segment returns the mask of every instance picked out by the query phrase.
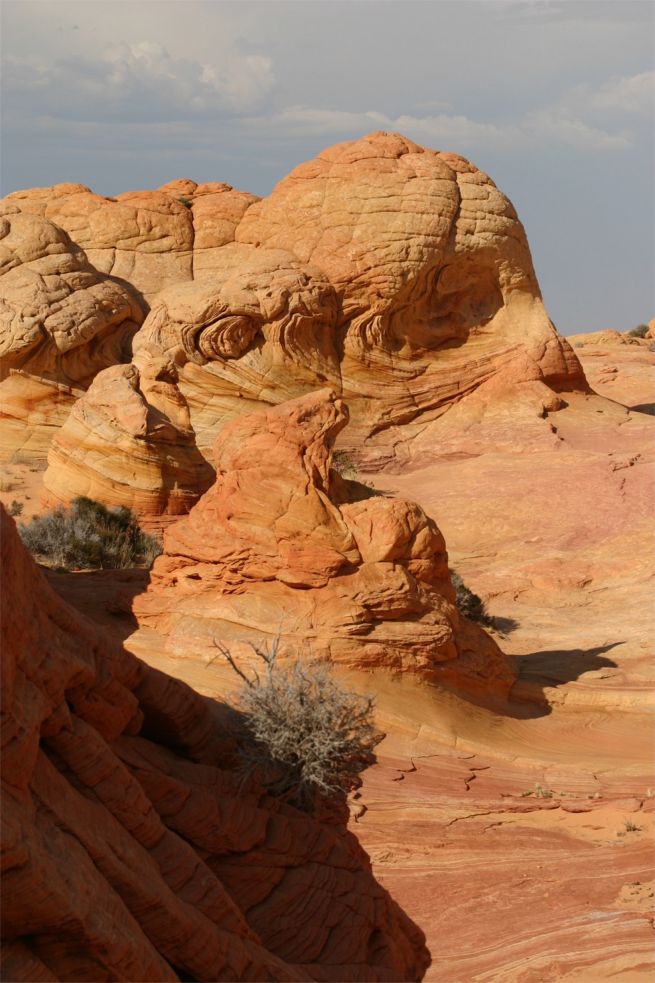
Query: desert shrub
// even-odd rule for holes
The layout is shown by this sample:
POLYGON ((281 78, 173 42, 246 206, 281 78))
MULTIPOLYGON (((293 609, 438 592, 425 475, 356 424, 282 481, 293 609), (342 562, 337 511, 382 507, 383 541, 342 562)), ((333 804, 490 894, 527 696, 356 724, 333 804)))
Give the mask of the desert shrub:
POLYGON ((13 517, 17 517, 21 515, 23 511, 24 507, 23 503, 13 499, 8 509, 9 515, 13 517))
POLYGON ((186 207, 186 208, 191 209, 192 207, 192 203, 188 198, 182 196, 178 197, 177 201, 186 207))
POLYGON ((332 459, 332 466, 334 470, 344 478, 355 477, 357 470, 351 453, 347 450, 339 449, 333 452, 332 459))
POLYGON ((636 338, 644 338, 647 336, 649 328, 647 324, 641 324, 628 331, 628 336, 636 338))
POLYGON ((491 620, 486 611, 484 603, 481 598, 467 587, 460 575, 455 572, 451 572, 452 582, 456 590, 456 604, 459 611, 468 619, 488 624, 491 620))
POLYGON ((141 562, 151 563, 162 549, 156 538, 142 532, 133 513, 126 507, 110 509, 88 498, 78 496, 67 509, 61 506, 18 527, 21 538, 30 552, 64 568, 78 567, 87 568, 122 568, 134 566, 141 562))
POLYGON ((283 798, 300 809, 312 812, 320 799, 327 800, 342 796, 358 786, 360 773, 374 761, 374 748, 384 736, 375 729, 373 721, 373 697, 360 695, 339 686, 325 667, 311 662, 296 662, 284 668, 277 663, 279 639, 268 649, 252 647, 262 666, 262 675, 254 668, 248 674, 241 669, 224 646, 216 645, 220 654, 245 683, 238 697, 238 707, 243 712, 246 736, 240 748, 245 774, 254 774, 269 793, 283 798))

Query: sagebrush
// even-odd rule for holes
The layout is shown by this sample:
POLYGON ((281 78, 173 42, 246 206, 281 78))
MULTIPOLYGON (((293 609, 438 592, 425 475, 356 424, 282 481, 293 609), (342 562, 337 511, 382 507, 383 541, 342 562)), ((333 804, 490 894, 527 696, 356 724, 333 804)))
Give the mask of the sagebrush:
POLYGON ((67 509, 61 506, 48 513, 18 527, 19 534, 29 551, 61 568, 124 568, 144 563, 149 566, 162 549, 158 539, 141 531, 134 513, 126 507, 110 509, 88 498, 78 496, 67 509))
POLYGON ((312 811, 319 800, 343 796, 359 785, 359 774, 375 761, 374 750, 383 736, 375 727, 373 720, 374 698, 341 688, 326 667, 312 662, 295 662, 286 667, 278 664, 279 639, 268 649, 252 647, 262 667, 262 675, 254 667, 245 672, 236 663, 227 649, 218 643, 218 650, 245 684, 238 697, 238 708, 243 712, 246 738, 242 743, 241 755, 246 773, 255 775, 269 792, 306 811, 312 811))
POLYGON ((634 328, 628 331, 628 336, 642 339, 648 336, 649 326, 643 323, 638 325, 634 328))

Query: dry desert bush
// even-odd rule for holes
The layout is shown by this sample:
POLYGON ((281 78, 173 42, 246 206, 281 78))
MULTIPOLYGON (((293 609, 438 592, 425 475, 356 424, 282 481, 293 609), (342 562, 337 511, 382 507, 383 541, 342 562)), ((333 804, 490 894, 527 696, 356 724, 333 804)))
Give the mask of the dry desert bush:
POLYGON ((374 760, 374 749, 384 735, 376 730, 373 720, 374 697, 349 691, 338 685, 326 667, 307 660, 284 666, 278 663, 279 643, 278 637, 269 648, 251 646, 262 668, 241 669, 225 646, 214 642, 220 656, 225 659, 244 684, 238 696, 238 707, 244 715, 246 738, 242 743, 241 752, 245 774, 254 775, 269 792, 308 812, 313 811, 318 801, 341 797, 359 785, 359 776, 374 760))
POLYGON ((28 524, 20 524, 18 532, 31 553, 60 568, 127 568, 143 563, 149 566, 161 551, 159 540, 141 531, 133 512, 124 507, 110 509, 88 498, 78 496, 67 509, 60 505, 52 511, 34 519, 28 524))

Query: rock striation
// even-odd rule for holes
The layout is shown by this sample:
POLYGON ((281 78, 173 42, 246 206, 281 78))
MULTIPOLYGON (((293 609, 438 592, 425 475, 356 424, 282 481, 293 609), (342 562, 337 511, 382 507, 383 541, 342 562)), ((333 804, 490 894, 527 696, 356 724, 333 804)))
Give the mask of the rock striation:
POLYGON ((156 356, 131 364, 114 366, 98 374, 84 398, 78 401, 53 442, 49 457, 50 466, 44 477, 43 504, 49 506, 63 504, 80 495, 114 506, 126 505, 139 514, 144 527, 159 529, 174 517, 187 513, 212 482, 215 473, 197 449, 186 402, 176 385, 177 371, 168 358, 156 356))
POLYGON ((2 402, 2 431, 0 454, 5 461, 18 451, 25 457, 43 456, 53 433, 64 421, 71 407, 99 371, 110 365, 131 360, 131 340, 144 316, 133 292, 94 270, 84 253, 59 226, 39 216, 20 212, 16 207, 5 203, 0 212, 0 288, 3 294, 0 309, 0 390, 2 402))
POLYGON ((166 651, 215 658, 214 640, 229 644, 243 656, 246 642, 265 644, 279 630, 283 656, 311 655, 351 668, 368 670, 380 668, 409 673, 481 696, 506 695, 515 677, 495 644, 484 631, 459 616, 450 577, 444 540, 435 523, 415 503, 371 495, 369 488, 343 479, 331 468, 333 443, 348 421, 347 407, 333 392, 325 390, 237 420, 223 428, 215 443, 216 482, 188 516, 166 529, 163 555, 155 561, 148 592, 135 599, 134 610, 140 624, 166 636, 166 651))
POLYGON ((60 599, 25 552, 11 519, 0 509, 3 572, 2 661, 3 806, 2 815, 2 976, 9 981, 58 980, 420 980, 429 962, 422 935, 372 878, 368 857, 341 825, 310 817, 243 784, 231 768, 235 753, 221 706, 141 662, 60 599))

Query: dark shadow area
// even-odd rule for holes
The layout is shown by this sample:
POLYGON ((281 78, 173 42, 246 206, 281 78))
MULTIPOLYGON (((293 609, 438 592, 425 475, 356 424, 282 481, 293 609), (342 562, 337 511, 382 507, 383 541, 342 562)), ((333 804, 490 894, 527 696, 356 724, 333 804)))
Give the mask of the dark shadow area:
POLYGON ((586 673, 602 669, 618 669, 617 663, 604 657, 604 653, 623 643, 618 641, 587 650, 558 650, 542 651, 522 656, 507 657, 518 671, 518 678, 510 693, 510 703, 507 708, 508 715, 522 719, 528 719, 548 715, 551 711, 546 694, 546 690, 575 681, 586 673))
POLYGON ((655 416, 655 403, 643 403, 628 407, 631 412, 635 412, 653 416, 655 416))
POLYGON ((493 615, 488 616, 488 626, 500 635, 506 637, 518 628, 520 623, 515 618, 493 615))
POLYGON ((121 642, 139 628, 132 611, 132 599, 146 590, 150 576, 149 570, 141 568, 80 571, 79 572, 57 571, 42 567, 41 568, 52 588, 69 604, 81 614, 103 628, 113 640, 121 642))

